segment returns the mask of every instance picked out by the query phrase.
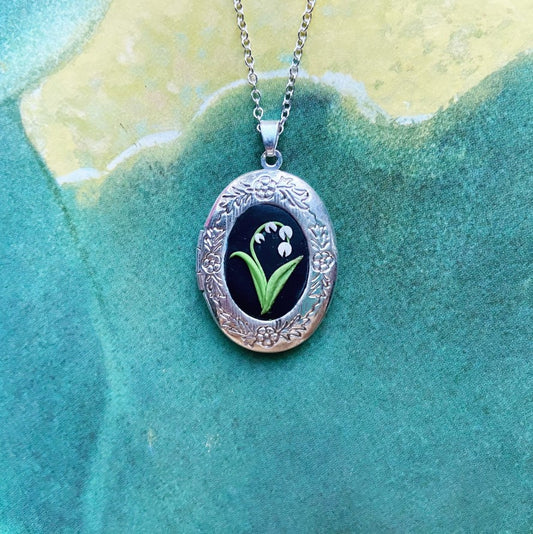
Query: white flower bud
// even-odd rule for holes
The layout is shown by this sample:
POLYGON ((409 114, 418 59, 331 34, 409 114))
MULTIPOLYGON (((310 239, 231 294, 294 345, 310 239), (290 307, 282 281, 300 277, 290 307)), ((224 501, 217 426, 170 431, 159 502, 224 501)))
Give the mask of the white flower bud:
POLYGON ((292 252, 292 248, 289 242, 284 241, 279 244, 278 248, 278 252, 281 257, 288 257, 292 252))
POLYGON ((276 222, 268 222, 267 224, 266 222, 265 229, 264 227, 266 233, 270 233, 271 231, 276 232, 277 230, 277 225, 274 223, 276 222))
POLYGON ((262 233, 258 233, 254 235, 254 240, 256 243, 260 243, 265 240, 265 236, 262 233))
POLYGON ((285 238, 291 239, 293 235, 293 231, 291 227, 286 225, 279 230, 279 235, 281 239, 287 239, 285 238))

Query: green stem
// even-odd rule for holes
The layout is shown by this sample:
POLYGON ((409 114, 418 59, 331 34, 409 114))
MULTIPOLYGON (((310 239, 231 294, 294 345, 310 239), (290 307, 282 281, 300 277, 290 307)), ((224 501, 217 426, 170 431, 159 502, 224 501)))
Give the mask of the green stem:
MULTIPOLYGON (((251 239, 250 242, 250 249, 251 255, 255 262, 261 270, 263 270, 255 252, 255 236, 259 233, 263 231, 267 224, 271 223, 272 222, 281 228, 283 224, 277 221, 267 221, 269 222, 263 224, 259 227, 256 230, 253 234, 251 239)), ((286 241, 288 242, 289 240, 287 237, 286 241)))

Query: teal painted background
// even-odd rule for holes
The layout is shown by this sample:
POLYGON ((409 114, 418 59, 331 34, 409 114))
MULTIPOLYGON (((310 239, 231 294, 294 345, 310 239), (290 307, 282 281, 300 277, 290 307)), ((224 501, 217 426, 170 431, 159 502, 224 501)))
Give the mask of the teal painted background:
POLYGON ((337 231, 341 270, 335 296, 325 322, 306 344, 281 357, 262 357, 237 348, 217 330, 196 287, 194 264, 197 233, 219 191, 235 176, 257 167, 258 141, 243 143, 253 129, 245 87, 226 94, 187 134, 173 163, 148 153, 132 168, 119 169, 107 179, 97 203, 81 205, 70 187, 59 189, 23 134, 16 100, 4 100, 0 106, 1 245, 0 416, 4 426, 0 436, 0 532, 530 532, 533 527, 532 431, 531 284, 532 59, 525 55, 490 77, 455 104, 423 124, 409 127, 369 122, 333 90, 302 81, 281 147, 288 171, 306 178, 324 199, 337 231))
POLYGON ((0 0, 0 101, 19 93, 33 83, 37 83, 40 77, 58 68, 63 62, 81 49, 91 31, 105 13, 109 0, 45 0, 41 1, 27 0, 0 0))

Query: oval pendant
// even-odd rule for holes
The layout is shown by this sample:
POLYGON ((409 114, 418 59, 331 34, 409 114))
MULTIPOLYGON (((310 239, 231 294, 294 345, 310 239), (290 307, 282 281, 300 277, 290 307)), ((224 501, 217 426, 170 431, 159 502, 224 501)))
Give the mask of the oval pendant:
POLYGON ((267 169, 250 172, 239 177, 224 189, 215 203, 199 236, 197 255, 197 279, 214 319, 223 332, 236 343, 248 349, 261 352, 280 352, 297 346, 313 333, 325 315, 335 283, 337 266, 337 253, 333 229, 325 207, 315 191, 303 179, 276 169, 267 169))

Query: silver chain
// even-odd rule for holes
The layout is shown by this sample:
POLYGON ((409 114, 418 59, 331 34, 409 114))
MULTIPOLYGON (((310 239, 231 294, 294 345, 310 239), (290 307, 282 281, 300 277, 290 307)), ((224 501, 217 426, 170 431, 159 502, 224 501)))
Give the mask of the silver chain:
MULTIPOLYGON (((316 0, 306 0, 306 6, 297 36, 296 46, 293 53, 292 62, 289 70, 289 74, 282 105, 281 117, 279 123, 279 133, 283 133, 284 125, 290 114, 295 86, 295 84, 303 52, 303 48, 307 39, 307 34, 316 0)), ((262 119, 264 111, 260 104, 261 98, 261 94, 257 87, 258 78, 254 68, 254 59, 251 49, 251 44, 247 27, 244 17, 243 7, 241 0, 234 0, 234 8, 237 14, 237 25, 240 31, 242 46, 244 50, 244 63, 248 70, 247 81, 252 88, 251 93, 251 98, 254 103, 253 115, 258 122, 257 128, 260 130, 260 123, 262 119)))

